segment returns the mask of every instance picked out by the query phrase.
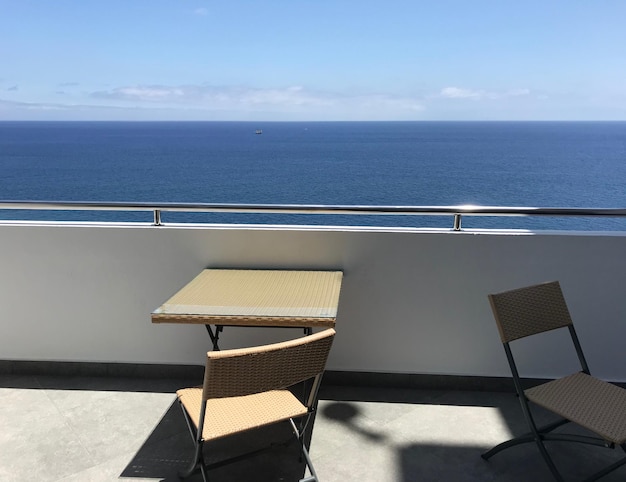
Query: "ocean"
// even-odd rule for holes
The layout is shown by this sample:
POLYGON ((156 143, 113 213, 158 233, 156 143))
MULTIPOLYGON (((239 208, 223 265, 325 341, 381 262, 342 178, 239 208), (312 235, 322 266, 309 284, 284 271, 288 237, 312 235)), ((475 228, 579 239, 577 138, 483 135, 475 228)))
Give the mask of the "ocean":
MULTIPOLYGON (((466 204, 504 206, 626 208, 626 122, 4 122, 0 122, 0 200, 228 203, 382 205, 449 205, 466 204)), ((452 227, 452 217, 315 216, 230 214, 194 214, 164 213, 163 221, 198 221, 213 222, 452 227)), ((596 230, 626 230, 626 220, 610 218, 500 218, 464 216, 463 227, 596 230)), ((57 212, 0 211, 1 219, 32 219, 151 220, 151 213, 57 212)))

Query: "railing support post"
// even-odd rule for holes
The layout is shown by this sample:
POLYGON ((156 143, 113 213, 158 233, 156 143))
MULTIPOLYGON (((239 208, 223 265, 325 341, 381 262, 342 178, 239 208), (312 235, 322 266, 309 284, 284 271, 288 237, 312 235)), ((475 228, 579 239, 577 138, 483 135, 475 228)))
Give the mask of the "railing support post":
POLYGON ((161 220, 161 212, 159 209, 155 209, 153 212, 154 216, 154 221, 153 225, 158 226, 162 225, 161 220))
POLYGON ((462 216, 460 213, 456 213, 454 216, 454 220, 453 231, 461 231, 461 228, 462 216))

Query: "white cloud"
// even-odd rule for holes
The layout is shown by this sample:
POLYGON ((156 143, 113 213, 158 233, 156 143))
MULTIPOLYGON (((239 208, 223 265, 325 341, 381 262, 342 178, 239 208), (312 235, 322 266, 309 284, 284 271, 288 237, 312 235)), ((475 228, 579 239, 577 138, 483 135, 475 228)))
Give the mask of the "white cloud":
POLYGON ((312 91, 302 86, 292 86, 281 88, 259 88, 239 86, 231 87, 224 87, 204 85, 167 86, 152 85, 119 87, 108 91, 92 92, 91 97, 116 102, 132 102, 146 105, 151 104, 170 107, 179 106, 200 109, 225 109, 239 111, 269 109, 281 111, 291 111, 311 109, 315 110, 340 111, 371 109, 373 111, 380 110, 384 112, 399 111, 405 114, 422 110, 422 106, 416 99, 382 94, 358 95, 344 95, 332 92, 312 91))
POLYGON ((35 102, 25 102, 11 101, 0 99, 0 110, 6 110, 11 109, 15 110, 38 111, 73 111, 82 110, 80 111, 99 109, 101 106, 74 104, 55 103, 35 102))
POLYGON ((442 89, 437 97, 452 99, 464 99, 481 100, 486 99, 491 100, 495 100, 507 98, 525 96, 530 95, 530 89, 514 89, 501 92, 497 92, 481 90, 476 90, 454 87, 446 87, 442 89))
POLYGON ((132 87, 126 87, 118 88, 108 91, 94 92, 91 96, 109 99, 144 101, 170 101, 178 99, 183 99, 186 93, 180 88, 173 88, 154 86, 134 86, 132 87))
POLYGON ((515 89, 508 91, 505 95, 509 97, 513 97, 524 96, 530 95, 530 90, 525 88, 526 89, 515 89))
POLYGON ((0 118, 15 118, 35 112, 60 111, 59 118, 92 118, 128 119, 145 118, 149 119, 238 120, 272 119, 277 120, 419 120, 424 109, 419 98, 376 93, 370 94, 358 94, 311 90, 299 85, 276 88, 264 88, 241 86, 216 86, 202 84, 198 85, 142 85, 122 86, 90 93, 82 102, 62 102, 64 90, 57 90, 55 98, 45 102, 26 102, 0 103, 0 118))
POLYGON ((326 94, 307 92, 302 86, 294 86, 281 89, 241 89, 230 92, 231 99, 241 104, 260 105, 289 105, 293 106, 320 105, 332 105, 332 99, 326 94))
POLYGON ((482 95, 482 91, 473 91, 468 89, 464 89, 455 87, 446 87, 441 90, 440 96, 446 98, 480 98, 482 95))
POLYGON ((201 7, 202 8, 198 8, 193 11, 194 14, 200 16, 207 16, 209 12, 208 13, 208 9, 201 7))

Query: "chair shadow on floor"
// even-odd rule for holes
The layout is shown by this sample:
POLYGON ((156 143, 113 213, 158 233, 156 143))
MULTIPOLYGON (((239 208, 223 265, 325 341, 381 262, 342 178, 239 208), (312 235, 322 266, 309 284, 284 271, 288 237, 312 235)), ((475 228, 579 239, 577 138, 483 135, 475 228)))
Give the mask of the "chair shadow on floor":
MULTIPOLYGON (((343 430, 334 429, 332 433, 341 436, 344 446, 351 446, 351 450, 343 452, 343 461, 355 471, 353 480, 377 480, 381 482, 448 481, 465 482, 495 482, 550 481, 551 475, 533 444, 512 448, 487 461, 480 456, 495 443, 527 430, 517 397, 511 392, 448 391, 442 390, 385 389, 366 387, 326 387, 321 397, 325 402, 318 414, 318 428, 339 424, 343 430), (494 423, 500 423, 502 434, 496 434, 492 430, 494 423), (375 453, 380 450, 387 453, 390 459, 386 459, 375 453), (358 459, 360 464, 349 464, 351 455, 358 459), (404 409, 395 407, 402 404, 404 409)), ((620 457, 619 451, 604 448, 554 442, 547 447, 556 462, 565 466, 566 480, 578 480, 620 457)), ((625 470, 621 469, 601 480, 608 482, 624 481, 625 470)), ((536 417, 541 424, 554 419, 553 414, 539 408, 536 417)), ((324 442, 324 429, 314 441, 314 449, 320 441, 324 442)))
MULTIPOLYGON (((402 477, 401 482, 432 481, 481 482, 487 481, 502 482, 541 481, 553 481, 552 475, 543 462, 536 447, 532 444, 516 447, 502 453, 498 459, 486 461, 479 457, 484 450, 483 446, 442 445, 430 444, 409 444, 398 448, 398 454, 402 477)), ((619 452, 601 447, 593 447, 556 442, 548 444, 548 450, 555 461, 562 469, 565 481, 581 481, 599 469, 619 459, 619 452)), ((625 472, 622 468, 600 479, 604 482, 620 482, 624 480, 625 472)))
MULTIPOLYGON (((297 441, 293 438, 289 421, 283 423, 265 427, 205 444, 205 454, 209 464, 223 460, 273 443, 280 444, 273 448, 237 462, 210 470, 209 474, 212 482, 236 482, 247 480, 274 482, 278 480, 300 480, 305 474, 305 462, 300 460, 300 451, 297 441), (285 447, 282 443, 288 439, 291 443, 285 447)), ((170 407, 120 475, 120 478, 149 478, 166 482, 180 481, 178 473, 186 469, 193 460, 194 445, 178 402, 174 401, 170 407)), ((185 481, 194 482, 202 480, 201 474, 197 473, 185 481)))

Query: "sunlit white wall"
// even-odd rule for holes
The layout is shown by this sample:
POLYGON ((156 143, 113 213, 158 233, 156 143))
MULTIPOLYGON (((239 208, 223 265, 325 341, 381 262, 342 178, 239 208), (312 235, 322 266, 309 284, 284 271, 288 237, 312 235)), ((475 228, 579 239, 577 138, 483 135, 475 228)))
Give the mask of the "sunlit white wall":
MULTIPOLYGON (((403 373, 506 376, 510 375, 487 299, 486 294, 550 280, 560 281, 593 373, 611 380, 626 381, 623 341, 626 337, 626 238, 620 234, 467 232, 346 230, 317 228, 157 227, 148 226, 9 224, 0 224, 0 359, 202 364, 210 342, 203 326, 152 324, 149 313, 206 267, 343 270, 345 274, 337 323, 338 334, 329 361, 329 369, 403 373)), ((557 333, 538 343, 519 342, 517 348, 525 376, 551 376, 574 370, 572 353, 565 349, 564 338, 557 333), (556 349, 547 346, 554 341, 556 349)), ((227 328, 223 335, 222 348, 262 343, 301 335, 299 330, 227 328)))

